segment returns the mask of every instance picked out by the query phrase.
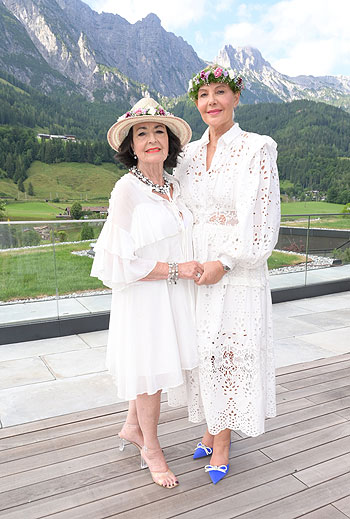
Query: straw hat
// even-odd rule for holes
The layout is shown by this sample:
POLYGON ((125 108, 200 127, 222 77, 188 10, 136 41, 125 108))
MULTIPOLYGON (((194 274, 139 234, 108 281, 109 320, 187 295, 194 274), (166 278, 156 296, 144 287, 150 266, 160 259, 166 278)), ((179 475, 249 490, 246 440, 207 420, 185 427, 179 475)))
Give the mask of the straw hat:
POLYGON ((140 99, 130 110, 120 117, 116 123, 110 128, 107 134, 107 139, 111 147, 117 151, 125 138, 128 134, 130 128, 136 124, 143 122, 159 122, 167 126, 180 140, 182 147, 190 141, 192 133, 191 129, 187 122, 169 112, 165 111, 159 103, 150 97, 140 99))

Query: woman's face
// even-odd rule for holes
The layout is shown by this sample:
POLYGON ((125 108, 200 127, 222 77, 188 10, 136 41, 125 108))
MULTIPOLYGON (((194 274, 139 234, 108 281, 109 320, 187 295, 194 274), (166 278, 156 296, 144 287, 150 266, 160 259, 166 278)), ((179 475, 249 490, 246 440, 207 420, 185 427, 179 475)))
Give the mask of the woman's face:
POLYGON ((168 156, 169 148, 168 136, 165 125, 157 122, 156 123, 150 122, 146 123, 142 122, 133 126, 133 149, 138 158, 138 164, 146 163, 150 164, 154 163, 163 163, 168 156))
POLYGON ((231 127, 232 125, 234 108, 238 105, 240 93, 234 93, 228 85, 224 83, 211 83, 208 85, 203 85, 198 92, 198 99, 196 103, 198 109, 204 122, 211 127, 217 128, 222 127, 231 127))

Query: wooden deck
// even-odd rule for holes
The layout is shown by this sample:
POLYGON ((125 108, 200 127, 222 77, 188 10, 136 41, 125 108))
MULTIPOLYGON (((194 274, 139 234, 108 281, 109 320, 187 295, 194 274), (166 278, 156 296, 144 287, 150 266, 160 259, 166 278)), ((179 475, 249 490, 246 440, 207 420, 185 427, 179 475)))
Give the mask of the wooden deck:
POLYGON ((350 517, 350 354, 280 369, 277 376, 279 413, 277 418, 268 421, 266 433, 258 438, 248 438, 233 432, 229 475, 215 487, 203 469, 206 460, 192 460, 193 449, 202 433, 204 426, 193 426, 186 419, 186 409, 171 409, 163 402, 159 432, 167 459, 181 482, 178 488, 170 490, 161 488, 152 483, 148 470, 139 470, 139 457, 135 448, 129 444, 122 453, 118 451, 116 435, 126 415, 124 403, 3 429, 0 433, 0 517, 8 519, 30 519, 48 517, 56 519, 148 518, 215 519, 235 518, 246 519, 344 519, 350 517))

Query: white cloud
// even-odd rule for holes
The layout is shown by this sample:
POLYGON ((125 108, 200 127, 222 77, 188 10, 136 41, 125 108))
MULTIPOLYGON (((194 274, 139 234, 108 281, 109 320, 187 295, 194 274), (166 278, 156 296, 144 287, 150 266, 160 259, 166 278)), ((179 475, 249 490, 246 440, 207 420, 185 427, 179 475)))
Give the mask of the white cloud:
POLYGON ((225 28, 225 41, 235 47, 249 45, 257 47, 276 69, 290 75, 307 74, 320 75, 331 74, 342 65, 347 64, 350 76, 350 33, 349 29, 350 9, 350 0, 338 0, 334 3, 327 0, 284 0, 275 3, 262 11, 258 3, 248 8, 244 3, 237 11, 238 15, 238 22, 225 28), (249 9, 255 10, 254 22, 249 14, 249 9))
POLYGON ((178 0, 167 2, 164 0, 129 0, 116 2, 115 0, 90 0, 89 2, 93 9, 102 12, 114 13, 119 15, 126 19, 132 24, 151 13, 155 13, 161 19, 162 25, 166 30, 172 30, 181 27, 185 27, 192 22, 196 22, 206 14, 206 1, 200 0, 191 0, 191 2, 184 0, 178 0))

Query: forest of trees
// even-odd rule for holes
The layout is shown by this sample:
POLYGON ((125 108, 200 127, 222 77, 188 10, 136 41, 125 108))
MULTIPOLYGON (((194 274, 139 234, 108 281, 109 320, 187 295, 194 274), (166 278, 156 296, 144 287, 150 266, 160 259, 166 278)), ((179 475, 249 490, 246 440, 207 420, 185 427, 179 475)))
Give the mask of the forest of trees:
MULTIPOLYGON (((10 76, 0 72, 0 177, 8 177, 18 184, 20 190, 24 189, 23 182, 27 176, 27 170, 34 159, 47 163, 66 162, 87 162, 91 163, 112 162, 114 153, 106 143, 106 131, 127 108, 125 101, 110 103, 100 101, 90 102, 80 96, 47 96, 21 83, 10 76), (37 139, 37 132, 56 134, 75 134, 79 142, 37 139)), ((322 103, 302 100, 288 103, 268 103, 249 105, 243 104, 236 109, 235 119, 244 130, 270 135, 278 142, 278 164, 282 186, 288 186, 288 194, 299 198, 308 191, 317 190, 327 197, 328 201, 344 204, 350 202, 350 114, 338 108, 322 103)), ((192 101, 183 96, 176 99, 161 99, 164 106, 189 122, 193 131, 193 139, 199 139, 206 127, 192 101)), ((244 104, 244 92, 241 100, 244 104)))
POLYGON ((36 160, 47 163, 72 162, 86 162, 98 165, 104 162, 114 162, 113 157, 115 153, 109 146, 106 141, 66 141, 59 139, 49 140, 37 138, 37 134, 32 129, 7 126, 0 126, 0 178, 10 178, 17 184, 20 191, 24 191, 23 183, 27 176, 27 171, 33 161, 36 160))

